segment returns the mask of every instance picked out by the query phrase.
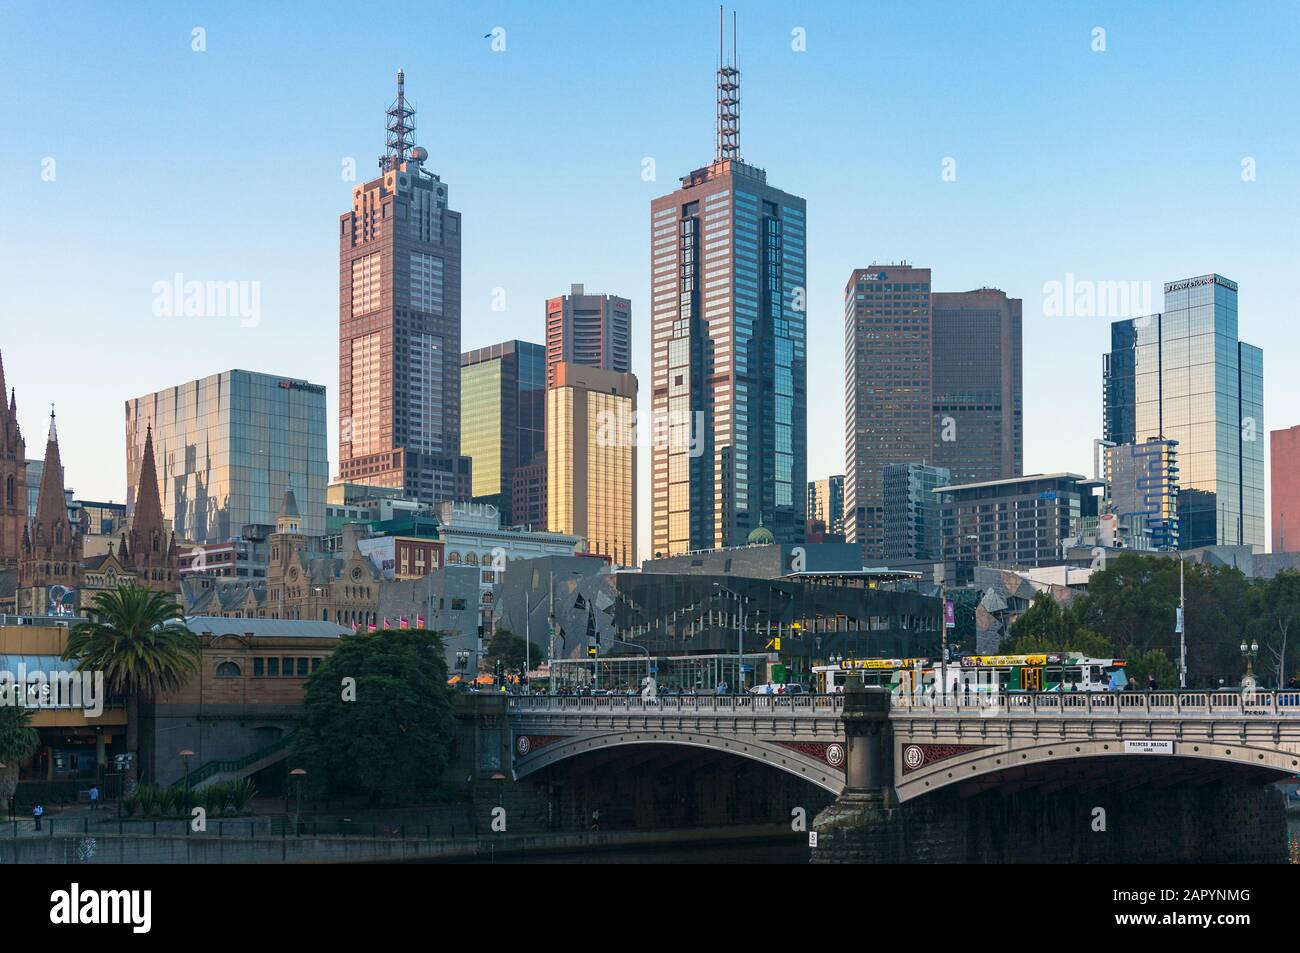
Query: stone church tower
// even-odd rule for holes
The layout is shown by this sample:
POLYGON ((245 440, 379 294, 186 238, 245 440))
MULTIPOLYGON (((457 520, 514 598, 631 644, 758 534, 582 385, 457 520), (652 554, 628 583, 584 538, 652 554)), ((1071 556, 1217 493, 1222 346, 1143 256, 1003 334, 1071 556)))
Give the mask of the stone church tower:
POLYGON ((136 573, 136 584, 144 588, 176 594, 180 592, 180 578, 177 547, 174 534, 166 531, 159 492, 152 437, 151 425, 147 432, 136 497, 129 532, 122 534, 117 557, 125 569, 136 573))
POLYGON ((24 531, 17 596, 18 612, 26 615, 73 614, 76 610, 77 590, 81 583, 83 540, 69 521, 54 414, 52 410, 37 505, 36 519, 24 531))
POLYGON ((23 533, 27 522, 26 447, 17 420, 15 395, 6 388, 2 356, 0 356, 0 570, 17 569, 21 561, 23 533))

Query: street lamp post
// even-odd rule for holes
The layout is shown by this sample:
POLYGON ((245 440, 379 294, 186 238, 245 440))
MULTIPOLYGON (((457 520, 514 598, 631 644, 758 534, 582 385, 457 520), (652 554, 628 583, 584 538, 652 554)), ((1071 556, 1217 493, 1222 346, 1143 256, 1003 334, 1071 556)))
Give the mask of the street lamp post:
POLYGON ((736 591, 717 583, 713 583, 714 588, 736 600, 738 624, 737 633, 737 689, 736 694, 743 694, 743 640, 745 629, 748 599, 736 591))
POLYGON ((180 750, 179 755, 183 762, 185 774, 184 786, 187 795, 190 791, 189 771, 190 765, 190 760, 194 754, 193 750, 187 748, 180 750))
POLYGON ((1242 681, 1242 691, 1254 691, 1256 684, 1253 669, 1253 660, 1259 649, 1257 641, 1252 640, 1248 645, 1244 639, 1240 645, 1240 650, 1246 665, 1246 671, 1242 681))
POLYGON ((305 769, 299 768, 295 768, 290 771, 290 776, 294 779, 296 790, 296 801, 294 821, 294 828, 296 836, 300 835, 300 825, 302 790, 302 781, 307 773, 305 769))

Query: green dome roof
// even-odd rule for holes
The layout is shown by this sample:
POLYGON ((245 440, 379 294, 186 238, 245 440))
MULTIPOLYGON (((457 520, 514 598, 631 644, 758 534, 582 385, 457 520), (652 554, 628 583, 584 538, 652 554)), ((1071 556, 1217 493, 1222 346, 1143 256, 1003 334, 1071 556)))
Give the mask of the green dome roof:
POLYGON ((760 525, 749 533, 747 540, 748 545, 766 545, 775 543, 775 538, 772 532, 763 526, 760 518, 760 525))

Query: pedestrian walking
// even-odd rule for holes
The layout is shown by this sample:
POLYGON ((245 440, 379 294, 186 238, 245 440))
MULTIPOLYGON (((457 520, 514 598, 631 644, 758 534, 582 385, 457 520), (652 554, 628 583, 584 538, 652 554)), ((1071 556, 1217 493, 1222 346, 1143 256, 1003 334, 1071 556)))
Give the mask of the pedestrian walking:
POLYGON ((1158 690, 1158 685, 1153 673, 1148 675, 1147 691, 1154 692, 1158 690))
POLYGON ((11 793, 8 799, 8 821, 15 821, 17 816, 16 807, 16 795, 11 793))
POLYGON ((90 809, 94 811, 98 809, 99 791, 98 787, 93 784, 89 792, 90 809))
POLYGON ((44 808, 40 803, 36 803, 33 809, 33 814, 35 826, 35 830, 41 830, 42 817, 44 813, 44 808))

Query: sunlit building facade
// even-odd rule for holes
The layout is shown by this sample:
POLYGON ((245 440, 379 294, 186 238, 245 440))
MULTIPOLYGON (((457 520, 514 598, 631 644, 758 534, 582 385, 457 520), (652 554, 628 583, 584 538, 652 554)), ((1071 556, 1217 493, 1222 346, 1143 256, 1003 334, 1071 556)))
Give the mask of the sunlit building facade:
POLYGON ((554 381, 552 368, 561 361, 591 366, 619 373, 631 373, 631 305, 628 299, 613 295, 586 292, 584 284, 573 284, 569 294, 549 298, 546 303, 546 359, 548 384, 554 381))
POLYGON ((496 506, 505 525, 523 522, 524 513, 514 514, 512 501, 515 471, 545 451, 546 350, 541 345, 515 340, 465 352, 461 359, 461 445, 463 454, 472 459, 472 501, 496 506))
POLYGON ((636 434, 633 426, 637 397, 636 377, 562 361, 552 367, 555 382, 546 391, 547 435, 547 513, 549 532, 582 537, 585 551, 608 556, 616 565, 636 565, 637 522, 636 517, 636 434))
POLYGON ((1145 547, 1156 550, 1178 549, 1179 535, 1178 507, 1179 487, 1178 443, 1174 440, 1151 438, 1143 442, 1107 447, 1105 452, 1107 495, 1107 509, 1118 517, 1125 518, 1141 538, 1145 547))
POLYGON ((327 449, 325 387, 303 380, 241 370, 232 370, 128 400, 125 406, 129 514, 133 511, 150 425, 162 511, 179 540, 196 543, 231 539, 249 524, 274 525, 286 489, 292 489, 301 510, 304 534, 319 536, 325 532, 325 497, 329 476, 327 449))
POLYGON ((1178 515, 1180 548, 1188 549, 1211 545, 1248 545, 1261 552, 1265 546, 1263 376, 1263 351, 1238 339, 1237 284, 1215 273, 1165 284, 1163 313, 1113 323, 1112 349, 1104 360, 1104 427, 1107 439, 1119 445, 1163 438, 1177 441, 1179 480, 1178 515))

